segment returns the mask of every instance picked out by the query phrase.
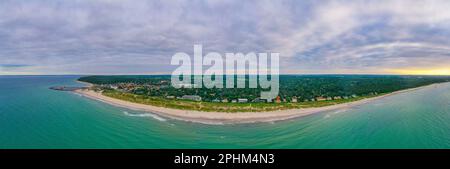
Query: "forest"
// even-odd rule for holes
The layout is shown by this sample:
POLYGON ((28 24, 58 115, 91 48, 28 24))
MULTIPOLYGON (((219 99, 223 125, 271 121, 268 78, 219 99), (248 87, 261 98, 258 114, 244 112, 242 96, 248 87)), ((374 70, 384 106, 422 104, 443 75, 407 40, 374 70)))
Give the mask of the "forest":
MULTIPOLYGON (((330 98, 333 100, 338 99, 376 95, 388 93, 400 90, 422 86, 435 83, 446 82, 450 82, 450 76, 411 76, 389 75, 280 75, 280 89, 279 95, 281 100, 285 102, 291 102, 295 97, 298 102, 311 101, 315 101, 319 98, 330 98)), ((116 75, 114 76, 87 76, 79 78, 79 81, 87 82, 108 88, 108 86, 120 84, 133 84, 126 91, 133 94, 140 95, 165 98, 170 97, 181 97, 185 95, 197 95, 201 97, 202 101, 211 102, 217 102, 225 99, 229 101, 242 98, 252 101, 257 100, 261 91, 266 89, 256 88, 214 88, 210 89, 206 88, 183 88, 179 89, 175 88, 170 85, 170 75, 116 75)), ((248 76, 245 77, 248 85, 248 76)))

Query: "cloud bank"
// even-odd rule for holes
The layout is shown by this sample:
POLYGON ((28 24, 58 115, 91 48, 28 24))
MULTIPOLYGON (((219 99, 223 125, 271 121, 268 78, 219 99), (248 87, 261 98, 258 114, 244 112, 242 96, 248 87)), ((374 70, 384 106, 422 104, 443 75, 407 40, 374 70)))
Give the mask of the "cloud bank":
POLYGON ((51 0, 29 0, 25 1, 3 0, 0 4, 0 66, 0 74, 161 74, 170 73, 174 68, 170 63, 171 56, 177 52, 193 53, 193 44, 203 44, 204 52, 280 52, 281 73, 369 73, 388 74, 402 72, 397 70, 440 69, 450 69, 450 7, 450 1, 446 0, 408 1, 404 0, 374 1, 286 1, 216 1, 184 1, 96 0, 61 1, 51 0))

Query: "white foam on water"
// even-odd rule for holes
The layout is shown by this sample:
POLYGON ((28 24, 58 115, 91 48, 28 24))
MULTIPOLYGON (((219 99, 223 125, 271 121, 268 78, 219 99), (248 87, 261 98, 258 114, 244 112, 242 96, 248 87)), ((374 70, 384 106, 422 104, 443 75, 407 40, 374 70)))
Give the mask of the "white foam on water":
POLYGON ((85 97, 83 95, 78 93, 72 92, 71 93, 73 94, 81 97, 85 97))
POLYGON ((332 113, 335 114, 336 114, 348 111, 350 109, 342 109, 338 110, 332 113))
POLYGON ((128 116, 139 117, 151 117, 157 120, 162 121, 167 121, 167 120, 157 115, 148 113, 130 113, 126 111, 123 111, 124 114, 128 116))
POLYGON ((329 118, 335 114, 337 114, 351 110, 349 109, 341 109, 339 110, 328 113, 323 117, 325 118, 329 118))

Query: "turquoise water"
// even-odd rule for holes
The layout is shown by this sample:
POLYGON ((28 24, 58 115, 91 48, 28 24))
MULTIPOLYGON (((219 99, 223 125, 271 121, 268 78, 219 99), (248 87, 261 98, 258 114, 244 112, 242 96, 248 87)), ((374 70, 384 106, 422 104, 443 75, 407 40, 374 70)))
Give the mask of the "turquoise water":
POLYGON ((370 103, 349 109, 330 112, 325 112, 298 119, 272 123, 229 125, 206 125, 167 119, 150 114, 123 109, 85 98, 73 93, 49 90, 48 87, 58 85, 82 85, 76 83, 77 76, 0 76, 0 148, 450 148, 450 87, 449 83, 383 98, 370 103))

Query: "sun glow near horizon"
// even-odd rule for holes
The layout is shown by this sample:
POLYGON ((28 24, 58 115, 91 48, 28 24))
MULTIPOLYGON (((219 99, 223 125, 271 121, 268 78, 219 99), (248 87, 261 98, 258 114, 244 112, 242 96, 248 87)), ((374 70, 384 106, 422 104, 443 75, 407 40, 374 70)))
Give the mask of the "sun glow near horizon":
POLYGON ((434 68, 426 69, 418 69, 413 68, 409 69, 392 69, 385 71, 387 72, 391 72, 395 74, 412 75, 450 75, 450 68, 440 68, 432 69, 434 68))

